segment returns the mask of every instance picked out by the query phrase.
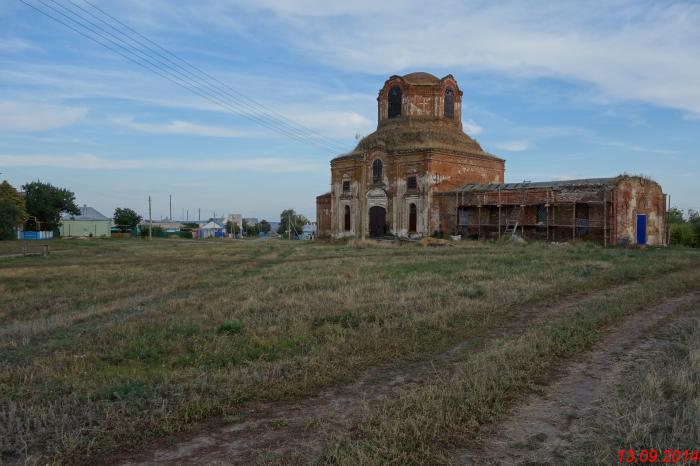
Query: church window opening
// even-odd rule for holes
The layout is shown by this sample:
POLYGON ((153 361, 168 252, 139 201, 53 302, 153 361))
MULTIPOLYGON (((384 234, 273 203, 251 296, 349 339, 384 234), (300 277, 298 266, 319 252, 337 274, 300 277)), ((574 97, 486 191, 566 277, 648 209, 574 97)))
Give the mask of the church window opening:
POLYGON ((372 179, 374 184, 378 184, 382 182, 383 172, 383 165, 381 160, 378 159, 373 162, 372 167, 372 179))
POLYGON ((342 185, 343 192, 347 193, 348 192, 350 191, 350 181, 348 180, 343 180, 342 185))
POLYGON ((409 232, 413 232, 412 233, 417 231, 417 209, 416 204, 412 203, 411 202, 409 209, 409 232))
POLYGON ((469 226, 470 222, 469 213, 468 209, 465 207, 461 207, 459 208, 458 217, 458 225, 461 226, 469 226))
POLYGON ((346 205, 344 211, 344 231, 350 231, 351 229, 351 211, 350 207, 346 205))
POLYGON ((416 190, 417 188, 417 177, 415 176, 409 176, 407 179, 407 189, 412 190, 416 190))
POLYGON ((402 99, 402 92, 400 87, 394 86, 389 90, 388 103, 388 118, 393 118, 397 117, 401 115, 402 99))
POLYGON ((454 103, 455 99, 454 92, 450 87, 445 91, 444 102, 444 116, 447 118, 454 118, 454 103))

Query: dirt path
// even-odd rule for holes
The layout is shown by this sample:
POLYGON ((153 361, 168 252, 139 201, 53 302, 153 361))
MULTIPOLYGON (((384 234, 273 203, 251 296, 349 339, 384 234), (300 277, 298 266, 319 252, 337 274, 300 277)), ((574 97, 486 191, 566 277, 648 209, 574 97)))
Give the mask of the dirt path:
POLYGON ((293 454, 307 456, 321 449, 331 433, 349 429, 362 410, 374 400, 395 395, 412 384, 419 384, 435 373, 459 362, 462 353, 480 346, 493 338, 516 332, 528 326, 543 323, 556 316, 561 317, 578 305, 597 298, 603 294, 613 293, 631 285, 625 284, 591 293, 574 295, 549 305, 539 303, 520 310, 505 326, 489 329, 481 334, 461 342, 448 350, 434 357, 413 363, 387 364, 366 370, 353 384, 325 389, 315 396, 294 402, 248 403, 240 421, 226 426, 212 425, 179 440, 174 444, 166 444, 149 451, 123 457, 113 464, 132 465, 176 464, 182 465, 219 464, 249 464, 265 460, 265 453, 272 453, 277 457, 285 457, 293 454))
POLYGON ((466 465, 548 465, 565 464, 572 439, 577 437, 578 431, 586 424, 579 421, 594 414, 596 402, 606 395, 613 395, 614 386, 624 370, 656 350, 655 339, 648 337, 662 321, 672 315, 679 307, 692 302, 700 303, 700 293, 691 293, 629 316, 607 331, 604 337, 593 350, 569 365, 556 377, 557 381, 545 389, 543 393, 530 395, 511 411, 504 422, 484 428, 479 451, 460 450, 455 456, 455 463, 466 465))

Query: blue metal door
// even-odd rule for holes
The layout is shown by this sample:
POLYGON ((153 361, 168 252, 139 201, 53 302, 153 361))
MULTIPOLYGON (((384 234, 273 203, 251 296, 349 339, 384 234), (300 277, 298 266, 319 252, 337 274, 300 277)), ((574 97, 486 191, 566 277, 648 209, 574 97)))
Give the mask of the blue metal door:
POLYGON ((647 242, 647 216, 644 214, 637 214, 637 226, 636 231, 637 241, 636 241, 638 245, 645 245, 647 242))

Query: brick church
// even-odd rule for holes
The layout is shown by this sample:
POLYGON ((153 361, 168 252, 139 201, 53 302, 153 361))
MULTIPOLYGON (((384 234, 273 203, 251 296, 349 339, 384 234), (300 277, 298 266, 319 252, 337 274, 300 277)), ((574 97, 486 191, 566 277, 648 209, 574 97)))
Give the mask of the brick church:
POLYGON ((417 238, 437 233, 485 239, 515 234, 528 238, 558 241, 585 239, 608 244, 621 243, 666 245, 666 198, 658 184, 646 178, 622 175, 618 177, 536 183, 504 183, 505 161, 486 151, 461 129, 462 93, 452 74, 439 79, 430 73, 418 72, 389 78, 378 94, 378 129, 361 140, 353 151, 331 160, 331 192, 317 197, 317 228, 319 237, 345 238, 394 237, 417 238))

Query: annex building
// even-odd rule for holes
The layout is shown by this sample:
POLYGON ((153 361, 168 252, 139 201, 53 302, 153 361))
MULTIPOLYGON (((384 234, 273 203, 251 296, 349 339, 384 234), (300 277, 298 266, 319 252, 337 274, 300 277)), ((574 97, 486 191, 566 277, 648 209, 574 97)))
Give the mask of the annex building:
POLYGON ((331 192, 317 197, 317 225, 319 237, 358 238, 391 236, 417 238, 437 233, 467 236, 482 239, 494 239, 515 234, 527 238, 557 241, 583 239, 608 244, 622 243, 660 245, 666 244, 666 198, 659 184, 646 178, 622 175, 617 177, 548 182, 504 183, 505 160, 487 152, 461 129, 462 94, 452 74, 440 79, 428 73, 418 72, 389 78, 378 94, 378 129, 361 140, 353 151, 331 160, 331 192))

